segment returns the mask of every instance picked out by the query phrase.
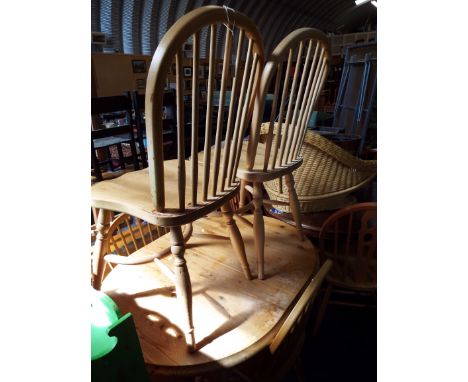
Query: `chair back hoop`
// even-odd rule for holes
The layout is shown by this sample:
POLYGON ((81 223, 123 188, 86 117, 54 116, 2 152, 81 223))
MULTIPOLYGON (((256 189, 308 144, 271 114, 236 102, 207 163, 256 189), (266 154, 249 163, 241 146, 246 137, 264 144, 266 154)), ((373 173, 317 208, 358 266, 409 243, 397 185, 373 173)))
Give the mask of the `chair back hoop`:
POLYGON ((291 33, 282 40, 273 52, 265 66, 261 80, 259 94, 255 103, 252 122, 252 129, 247 152, 247 170, 253 170, 267 95, 270 89, 274 89, 271 111, 269 118, 269 127, 265 144, 265 158, 262 169, 254 169, 262 171, 272 170, 289 165, 298 158, 309 119, 328 73, 331 54, 330 44, 325 34, 315 28, 301 28, 291 33))
POLYGON ((292 310, 285 320, 269 346, 271 354, 275 354, 282 349, 287 353, 291 352, 297 340, 303 333, 310 311, 310 306, 313 302, 325 278, 332 267, 332 260, 327 260, 322 266, 317 273, 309 283, 292 310))
POLYGON ((226 7, 214 6, 205 6, 192 11, 182 17, 168 30, 155 51, 148 74, 145 101, 146 130, 148 142, 149 176, 151 193, 156 212, 183 213, 187 207, 207 207, 238 188, 238 181, 235 177, 241 151, 244 134, 252 114, 254 97, 257 91, 264 62, 263 45, 259 31, 253 22, 243 14, 226 7), (168 166, 164 163, 162 127, 163 111, 163 94, 170 75, 175 75, 175 84, 169 84, 170 88, 175 86, 177 103, 177 173, 168 175, 168 166), (166 205, 165 188, 164 182, 167 176, 176 176, 178 181, 178 205, 166 205), (188 64, 185 58, 187 43, 191 48, 191 58, 188 64), (204 153, 199 155, 199 140, 205 142, 204 153), (199 107, 206 96, 206 107, 199 107), (185 142, 191 142, 190 148, 185 148, 185 142), (216 104, 215 94, 220 94, 216 104), (201 113, 206 110, 206 119, 201 113), (214 139, 214 153, 211 147, 214 139), (190 168, 186 175, 186 165, 190 168))
POLYGON ((106 253, 112 253, 123 256, 128 256, 132 253, 160 237, 168 232, 170 228, 156 226, 137 218, 131 216, 123 213, 117 216, 110 224, 108 232, 108 247, 106 253))
POLYGON ((329 277, 342 286, 362 290, 372 290, 376 288, 377 278, 377 203, 373 202, 367 203, 360 203, 340 209, 327 218, 320 229, 319 238, 320 254, 321 260, 330 259, 335 263, 329 277))

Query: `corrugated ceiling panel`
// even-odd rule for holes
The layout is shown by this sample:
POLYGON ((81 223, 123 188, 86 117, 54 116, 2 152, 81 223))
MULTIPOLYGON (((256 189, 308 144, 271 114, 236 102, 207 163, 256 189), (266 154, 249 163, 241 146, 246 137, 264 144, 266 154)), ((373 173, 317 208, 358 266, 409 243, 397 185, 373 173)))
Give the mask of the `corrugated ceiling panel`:
POLYGON ((141 15, 142 0, 124 0, 123 7, 122 25, 123 45, 124 53, 133 54, 141 54, 141 35, 140 30, 141 26, 140 21, 141 23, 140 13, 141 15))
POLYGON ((91 0, 91 31, 101 31, 100 20, 100 0, 91 0))
POLYGON ((104 48, 104 50, 113 50, 112 42, 113 38, 111 24, 111 12, 112 0, 101 0, 99 9, 100 15, 100 31, 106 34, 107 38, 107 44, 104 48), (109 49, 108 48, 109 45, 109 49))
POLYGON ((158 18, 158 34, 159 32, 158 37, 159 35, 158 41, 164 36, 168 28, 169 12, 171 3, 174 1, 170 0, 161 0, 160 3, 158 18))
MULTIPOLYGON (((280 0, 274 1, 264 0, 111 0, 91 0, 91 28, 95 31, 101 31, 107 34, 109 39, 108 50, 112 51, 116 49, 128 53, 136 53, 153 54, 161 38, 175 21, 191 10, 207 4, 225 5, 244 13, 256 23, 262 35, 266 53, 271 53, 272 49, 289 33, 295 29, 306 26, 317 28, 325 32, 332 32, 349 22, 358 25, 362 25, 371 18, 375 18, 376 10, 372 5, 356 7, 353 0, 280 0)), ((201 32, 201 54, 205 55, 209 35, 206 30, 201 32)), ((223 27, 217 38, 218 46, 222 45, 224 35, 223 27)))
POLYGON ((142 52, 143 54, 152 55, 154 52, 159 41, 158 36, 158 17, 157 17, 159 1, 155 0, 144 0, 143 7, 142 17, 141 32, 142 52))
POLYGON ((176 3, 176 13, 174 22, 185 14, 189 0, 185 0, 175 1, 173 0, 174 3, 176 3))

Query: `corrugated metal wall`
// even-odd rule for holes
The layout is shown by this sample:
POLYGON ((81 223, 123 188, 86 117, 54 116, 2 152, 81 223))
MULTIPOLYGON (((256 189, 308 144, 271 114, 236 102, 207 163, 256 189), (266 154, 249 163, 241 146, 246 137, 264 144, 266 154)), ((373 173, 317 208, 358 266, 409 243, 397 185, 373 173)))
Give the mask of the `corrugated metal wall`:
MULTIPOLYGON (((174 22, 189 11, 204 5, 225 5, 244 13, 256 23, 263 37, 266 53, 270 53, 279 41, 290 32, 301 27, 314 27, 326 32, 333 32, 353 16, 356 20, 356 14, 368 15, 375 14, 373 7, 355 7, 354 0, 177 0, 91 0, 91 25, 92 31, 100 31, 106 33, 108 42, 104 50, 135 54, 153 55, 159 41, 174 22)), ((206 48, 207 34, 206 30, 201 33, 201 52, 203 57, 206 48)), ((219 45, 223 39, 223 32, 217 36, 219 45)))

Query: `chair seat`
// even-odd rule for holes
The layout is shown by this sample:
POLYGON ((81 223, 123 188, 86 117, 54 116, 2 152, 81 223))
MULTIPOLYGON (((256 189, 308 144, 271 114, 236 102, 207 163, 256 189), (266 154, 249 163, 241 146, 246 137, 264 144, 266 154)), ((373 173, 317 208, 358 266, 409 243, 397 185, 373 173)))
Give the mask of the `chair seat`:
POLYGON ((190 161, 185 161, 186 171, 186 210, 182 213, 178 208, 179 204, 178 185, 178 160, 164 161, 165 193, 165 211, 157 212, 150 193, 149 174, 149 168, 127 173, 117 178, 94 184, 91 189, 91 203, 93 207, 122 212, 145 220, 152 224, 163 226, 182 225, 192 221, 216 209, 225 203, 238 188, 238 183, 236 183, 226 191, 218 193, 216 197, 208 197, 209 204, 200 202, 201 199, 203 164, 199 162, 198 197, 198 204, 194 206, 188 205, 191 193, 191 180, 190 161))

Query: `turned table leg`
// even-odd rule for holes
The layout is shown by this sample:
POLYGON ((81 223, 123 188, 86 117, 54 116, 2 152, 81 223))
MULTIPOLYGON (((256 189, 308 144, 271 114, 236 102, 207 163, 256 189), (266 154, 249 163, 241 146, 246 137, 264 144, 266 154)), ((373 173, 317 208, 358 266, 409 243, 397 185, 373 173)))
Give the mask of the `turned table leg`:
POLYGON ((264 279, 264 257, 265 235, 265 231, 262 208, 263 203, 263 199, 262 182, 254 182, 253 187, 253 195, 254 215, 254 219, 253 223, 254 227, 254 241, 257 260, 257 264, 258 276, 259 279, 264 279))
POLYGON ((295 222, 298 235, 300 240, 304 240, 304 236, 301 219, 300 209, 298 197, 294 185, 294 179, 291 173, 286 175, 285 174, 286 184, 288 189, 289 197, 289 202, 293 218, 295 222))
POLYGON ((252 278, 248 262, 246 256, 245 248, 242 236, 236 223, 233 217, 232 209, 230 203, 227 203, 221 207, 221 210, 225 221, 229 229, 231 243, 237 255, 246 279, 251 280, 252 278))
POLYGON ((185 252, 185 246, 181 226, 176 227, 170 227, 171 247, 171 252, 174 257, 174 268, 175 283, 177 298, 181 307, 181 311, 185 318, 185 322, 186 326, 185 330, 186 341, 189 351, 196 351, 192 312, 192 293, 190 277, 184 256, 185 252))
POLYGON ((96 223, 96 231, 97 231, 95 243, 93 248, 92 261, 92 284, 95 289, 100 290, 101 286, 105 263, 104 264, 104 259, 105 251, 107 247, 108 236, 108 230, 110 226, 110 222, 111 216, 110 211, 101 208, 99 211, 96 223))

